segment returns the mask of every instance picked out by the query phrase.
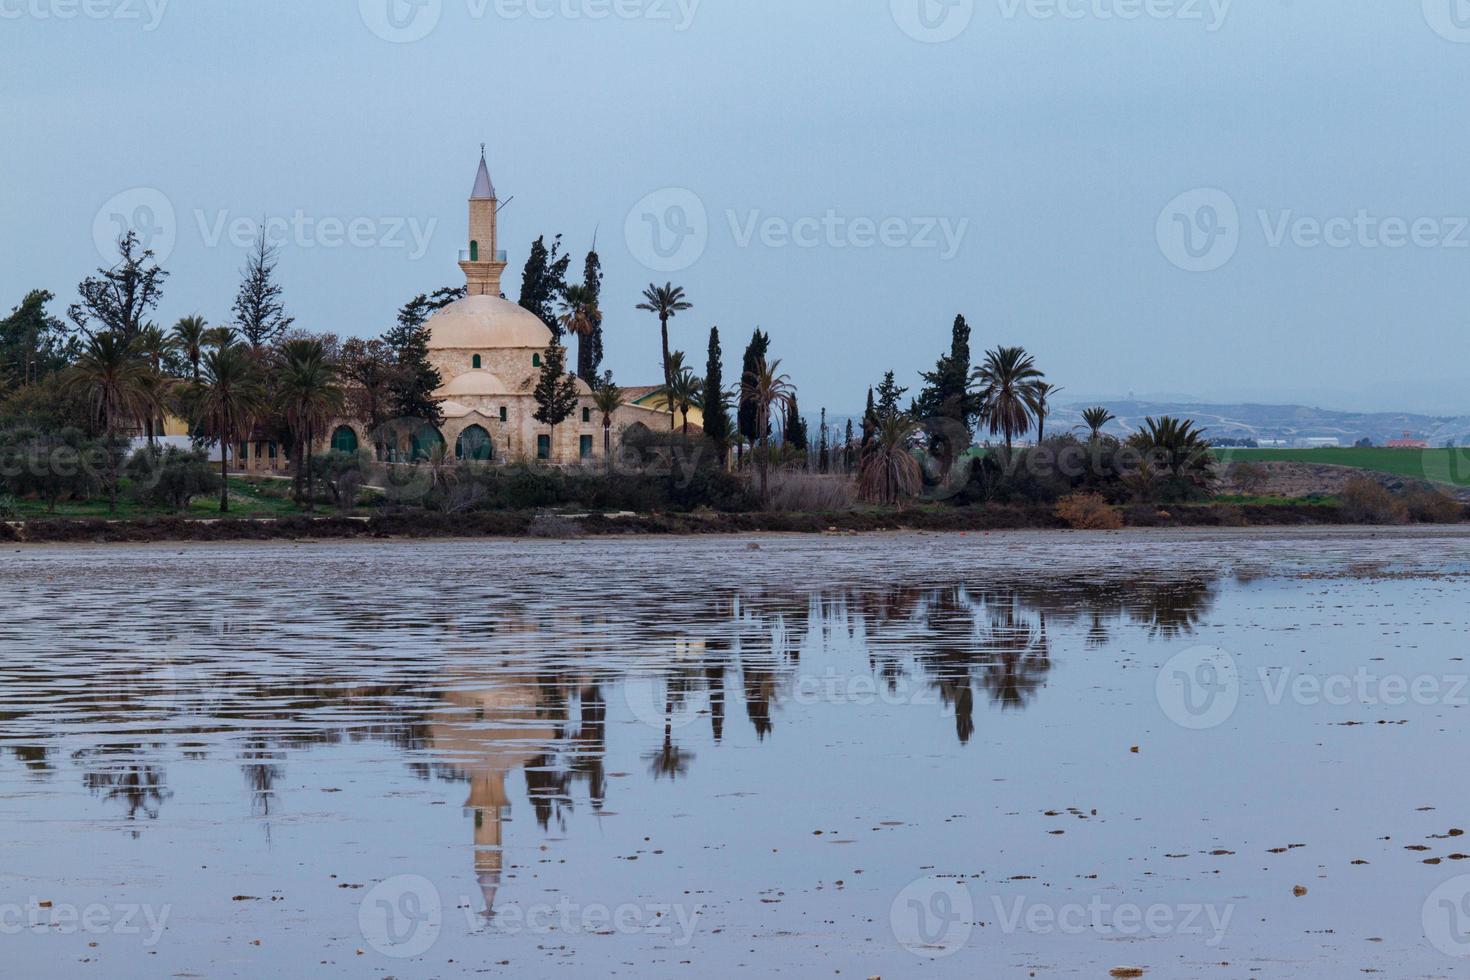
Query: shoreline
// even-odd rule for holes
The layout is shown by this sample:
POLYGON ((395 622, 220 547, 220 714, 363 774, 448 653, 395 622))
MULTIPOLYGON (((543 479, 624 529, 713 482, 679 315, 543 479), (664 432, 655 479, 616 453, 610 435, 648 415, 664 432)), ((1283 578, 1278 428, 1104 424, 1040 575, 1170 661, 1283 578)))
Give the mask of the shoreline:
POLYGON ((1126 525, 1118 531, 1088 531, 1070 528, 1050 508, 998 505, 944 509, 820 514, 783 512, 648 514, 564 514, 509 511, 452 515, 414 512, 355 516, 328 515, 275 518, 54 518, 0 523, 0 543, 16 545, 256 542, 315 542, 360 540, 564 540, 628 537, 730 537, 742 535, 845 536, 890 533, 993 533, 1004 532, 1123 533, 1136 531, 1191 530, 1266 531, 1288 529, 1399 530, 1409 528, 1450 530, 1466 524, 1379 524, 1350 522, 1337 508, 1324 505, 1237 505, 1207 504, 1173 508, 1125 507, 1126 525))

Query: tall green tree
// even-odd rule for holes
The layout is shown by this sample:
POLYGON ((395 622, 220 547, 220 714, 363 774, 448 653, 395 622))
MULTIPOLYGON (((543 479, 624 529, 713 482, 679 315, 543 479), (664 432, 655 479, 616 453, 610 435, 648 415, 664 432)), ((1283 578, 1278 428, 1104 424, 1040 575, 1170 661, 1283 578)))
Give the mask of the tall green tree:
POLYGON ((105 331, 113 332, 124 347, 132 343, 161 299, 163 285, 169 274, 157 265, 153 251, 142 247, 135 232, 129 230, 118 240, 119 262, 110 268, 97 270, 97 275, 86 278, 78 285, 79 301, 68 308, 68 316, 84 335, 105 331))
POLYGON ((281 299, 283 291, 275 276, 280 249, 271 244, 263 229, 258 235, 241 273, 241 282, 231 311, 242 337, 256 351, 262 350, 281 338, 295 321, 287 314, 281 299))
POLYGON ((711 328, 709 340, 706 372, 703 384, 703 398, 702 405, 705 434, 718 448, 722 468, 726 462, 731 433, 731 421, 725 399, 722 372, 722 351, 717 326, 711 328))
POLYGON ((443 384, 442 377, 429 360, 427 320, 436 310, 436 300, 423 293, 408 302, 399 312, 396 325, 385 334, 383 339, 394 360, 393 376, 388 386, 392 402, 390 410, 396 418, 422 420, 437 426, 443 425, 442 407, 433 395, 443 384))
POLYGON ((31 290, 0 324, 0 377, 8 376, 21 388, 62 370, 78 353, 78 345, 63 321, 47 312, 46 307, 55 297, 48 290, 31 290))
POLYGON ((974 371, 972 378, 978 389, 983 421, 992 435, 1002 434, 1007 450, 1011 450, 1014 437, 1030 431, 1036 408, 1036 384, 1044 379, 1044 375, 1036 366, 1033 357, 1020 347, 1000 347, 987 353, 984 363, 974 371))
POLYGON ((894 371, 887 371, 877 391, 877 416, 880 423, 897 417, 902 411, 899 402, 903 395, 907 393, 908 389, 897 385, 894 371))
POLYGON ((588 253, 584 262, 583 287, 587 292, 591 309, 595 311, 594 326, 588 341, 587 363, 582 365, 582 346, 579 342, 579 375, 590 385, 597 387, 596 382, 604 357, 603 315, 601 309, 601 296, 603 276, 599 255, 595 249, 595 235, 593 247, 588 253))
POLYGON ((112 331, 104 331, 90 336, 65 382, 68 389, 80 392, 85 396, 105 439, 109 512, 116 510, 123 433, 136 427, 140 421, 162 410, 158 398, 159 387, 147 360, 138 354, 136 347, 112 331))
POLYGON ((916 407, 921 416, 951 419, 959 422, 968 428, 975 413, 975 399, 969 389, 971 366, 970 340, 971 330, 963 315, 957 315, 953 324, 950 350, 939 358, 934 370, 922 374, 925 383, 916 399, 916 407))
POLYGON ((747 379, 749 383, 749 398, 755 409, 757 429, 761 432, 757 457, 761 503, 764 507, 769 502, 768 485, 768 474, 770 458, 769 439, 772 410, 784 410, 795 393, 788 376, 780 372, 780 359, 768 364, 763 357, 754 371, 747 379))
POLYGON ((818 454, 818 471, 824 475, 830 471, 830 450, 826 408, 822 407, 820 414, 820 424, 818 454))
POLYGON ((328 360, 323 343, 317 339, 303 338, 290 340, 282 346, 275 381, 276 404, 291 431, 294 447, 296 498, 299 504, 304 499, 307 511, 314 509, 314 476, 312 468, 314 446, 327 424, 342 411, 346 395, 340 385, 338 368, 328 360))
POLYGON ((808 452, 809 444, 806 423, 800 413, 798 402, 797 392, 793 389, 785 405, 785 416, 783 424, 784 442, 788 446, 804 455, 808 452))
POLYGON ((204 379, 198 395, 192 400, 197 414, 196 423, 200 431, 218 443, 220 450, 220 513, 228 513, 228 454, 250 431, 254 421, 268 406, 268 397, 258 375, 258 360, 241 345, 233 344, 211 350, 203 357, 204 379))
POLYGON ((543 354, 541 371, 533 393, 537 408, 534 414, 535 420, 550 427, 552 454, 555 450, 555 429, 576 411, 579 401, 579 394, 575 377, 566 372, 566 349, 554 341, 543 354))
POLYGON ((395 357, 384 340, 377 339, 367 340, 352 338, 343 343, 341 358, 341 371, 348 395, 346 410, 351 417, 361 422, 373 435, 377 457, 382 459, 384 447, 381 443, 384 426, 393 419, 392 410, 395 399, 393 388, 396 371, 395 357))
POLYGON ((601 311, 596 308, 596 298, 594 293, 584 285, 575 284, 568 286, 560 304, 558 322, 563 331, 575 335, 578 339, 578 365, 577 376, 591 386, 597 379, 593 358, 592 343, 594 333, 599 329, 602 316, 601 311))
POLYGON ((556 316, 556 303, 565 294, 567 286, 566 276, 571 258, 570 254, 561 254, 561 235, 556 235, 549 250, 542 235, 533 244, 523 272, 523 279, 518 305, 533 313, 551 328, 558 343, 562 337, 562 330, 556 316))
POLYGON ((880 422, 873 387, 868 388, 866 405, 862 421, 862 433, 861 450, 866 453, 876 434, 880 422))
POLYGON ((740 436, 753 446, 767 434, 760 428, 758 413, 752 393, 753 379, 759 375, 759 370, 769 351, 770 337, 757 327, 743 355, 737 418, 740 436))
POLYGON ((181 318, 172 330, 172 338, 176 348, 190 366, 192 380, 197 384, 200 380, 200 367, 209 329, 204 318, 196 314, 181 318))
POLYGON ((1083 421, 1090 431, 1090 440, 1095 442, 1100 440, 1102 431, 1109 423, 1115 420, 1116 416, 1104 407, 1099 406, 1086 409, 1082 414, 1083 421))
POLYGON ((625 404, 625 396, 623 390, 612 382, 610 375, 598 385, 594 392, 594 404, 602 419, 604 435, 604 451, 606 463, 611 473, 613 465, 613 457, 611 435, 614 414, 625 404))
MULTIPOLYGON (((668 325, 670 320, 680 312, 692 309, 692 304, 687 301, 683 288, 675 286, 670 281, 663 288, 651 283, 645 290, 643 294, 644 301, 637 305, 636 309, 653 313, 658 316, 661 328, 664 383, 666 389, 672 385, 673 375, 668 325)), ((670 427, 673 428, 673 418, 671 413, 670 427)))
POLYGON ((672 385, 664 391, 665 400, 671 412, 682 416, 682 432, 687 436, 689 429, 688 415, 692 409, 702 403, 702 395, 703 385, 692 369, 683 364, 684 356, 682 350, 673 353, 673 378, 672 385))
POLYGON ((1053 397, 1064 389, 1045 381, 1037 381, 1032 388, 1033 394, 1033 410, 1037 424, 1037 443, 1044 441, 1045 425, 1051 411, 1053 397))

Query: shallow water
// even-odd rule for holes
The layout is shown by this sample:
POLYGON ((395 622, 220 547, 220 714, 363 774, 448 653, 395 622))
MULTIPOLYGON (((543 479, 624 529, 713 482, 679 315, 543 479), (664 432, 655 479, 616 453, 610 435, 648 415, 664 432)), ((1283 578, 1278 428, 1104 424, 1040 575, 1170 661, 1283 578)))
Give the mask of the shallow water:
POLYGON ((503 976, 1103 976, 1122 966, 1154 976, 1459 976, 1469 965, 1470 899, 1470 792, 1456 764, 1466 744, 1470 537, 1456 532, 915 535, 809 538, 14 549, 0 556, 0 825, 0 927, 10 976, 503 976))

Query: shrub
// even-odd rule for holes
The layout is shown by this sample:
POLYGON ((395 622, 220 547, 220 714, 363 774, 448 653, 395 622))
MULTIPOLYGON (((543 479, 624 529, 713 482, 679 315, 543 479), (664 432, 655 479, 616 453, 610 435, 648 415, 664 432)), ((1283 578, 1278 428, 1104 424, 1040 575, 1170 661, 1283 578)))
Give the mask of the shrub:
POLYGON ((1426 488, 1418 488, 1405 495, 1403 500, 1409 519, 1420 523, 1450 524, 1459 523, 1463 516, 1464 508, 1459 502, 1442 493, 1426 488))
POLYGON ((177 512, 188 508, 193 498, 219 492, 221 479, 202 450, 184 451, 172 445, 161 450, 156 447, 146 447, 135 452, 127 464, 127 475, 131 481, 134 496, 143 503, 168 507, 177 512))
POLYGON ((1377 481, 1363 477, 1354 477, 1348 481, 1339 495, 1343 514, 1350 522, 1369 524, 1393 524, 1404 523, 1408 518, 1408 510, 1403 501, 1397 499, 1377 481))
POLYGON ((537 538, 560 539, 570 539, 583 537, 584 530, 579 522, 557 515, 537 515, 531 522, 527 529, 528 536, 537 538))
POLYGON ((852 480, 844 476, 773 470, 769 475, 769 510, 816 513, 850 510, 855 503, 856 489, 852 480))
POLYGON ((0 493, 0 520, 13 520, 19 517, 19 508, 18 503, 13 496, 6 494, 0 493))
POLYGON ((1232 465, 1228 471, 1228 478, 1243 495, 1254 497, 1269 480, 1269 475, 1265 468, 1255 463, 1249 462, 1240 462, 1232 465))
POLYGON ((1056 506, 1056 516, 1072 528, 1079 530, 1116 530, 1123 527, 1123 516, 1100 495, 1077 493, 1063 498, 1056 506))

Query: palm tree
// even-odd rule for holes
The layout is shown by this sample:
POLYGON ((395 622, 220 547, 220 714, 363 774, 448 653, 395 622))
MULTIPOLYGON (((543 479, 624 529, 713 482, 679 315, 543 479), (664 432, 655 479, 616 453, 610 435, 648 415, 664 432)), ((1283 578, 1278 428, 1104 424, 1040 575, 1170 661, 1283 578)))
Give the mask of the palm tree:
POLYGON ((338 369, 328 361, 323 344, 315 339, 296 339, 283 344, 277 387, 280 407, 295 439, 297 499, 301 503, 304 466, 305 506, 308 511, 314 509, 314 478, 312 472, 313 447, 319 432, 343 406, 345 395, 338 382, 338 369))
MULTIPOLYGON (((673 375, 667 322, 679 312, 690 310, 693 305, 685 300, 685 293, 682 287, 676 287, 671 282, 662 287, 650 284, 643 294, 644 302, 637 305, 636 309, 654 313, 659 317, 661 326, 664 384, 666 389, 672 386, 673 375)), ((673 417, 671 411, 670 428, 673 429, 673 417)))
POLYGON ((172 337, 175 345, 184 356, 191 366, 193 380, 197 384, 200 380, 200 365, 209 330, 204 318, 196 314, 181 318, 172 330, 172 337))
POLYGON ((1034 405, 1037 421, 1037 440, 1038 444, 1044 441, 1044 430, 1046 419, 1050 411, 1050 398, 1064 389, 1044 381, 1037 381, 1033 387, 1034 397, 1034 405))
POLYGON ((558 322, 564 330, 578 336, 578 376, 590 384, 593 382, 591 360, 591 339, 602 319, 602 314, 597 305, 597 296, 594 290, 583 284, 573 284, 566 287, 558 322))
POLYGON ((230 346, 237 342, 239 335, 237 329, 228 325, 206 329, 203 339, 205 345, 217 350, 230 346))
POLYGON ((1202 430, 1198 429, 1193 421, 1165 416, 1158 419, 1147 417, 1144 428, 1129 439, 1131 445, 1144 455, 1143 465, 1145 474, 1151 467, 1157 467, 1172 484, 1169 488, 1173 495, 1191 496, 1208 489, 1213 480, 1211 447, 1202 430))
POLYGON ((64 381, 67 390, 83 392, 96 418, 101 422, 107 444, 105 450, 108 468, 109 513, 115 513, 117 501, 119 452, 116 443, 120 423, 130 419, 135 424, 141 419, 149 418, 160 410, 159 391, 152 369, 136 349, 110 330, 88 336, 84 350, 64 381))
POLYGON ((145 435, 151 447, 155 444, 159 422, 158 416, 169 396, 171 386, 164 372, 164 360, 173 352, 174 346, 172 339, 154 323, 149 322, 139 331, 134 341, 138 353, 148 361, 152 371, 152 383, 156 386, 159 413, 150 412, 145 421, 145 435))
POLYGON ((604 452, 610 473, 613 465, 611 434, 613 416, 625 403, 624 391, 619 387, 609 381, 595 388, 593 399, 597 411, 601 413, 604 432, 604 452))
POLYGON ((787 409, 796 391, 787 375, 780 373, 780 359, 768 364, 763 357, 754 370, 746 375, 748 387, 746 394, 747 401, 755 406, 760 449, 758 459, 760 478, 760 496, 763 507, 768 501, 769 436, 772 407, 787 409))
POLYGON ((683 361, 685 354, 681 351, 674 351, 671 357, 672 383, 662 392, 672 417, 677 413, 681 413, 683 420, 682 433, 687 436, 689 428, 688 414, 691 409, 698 406, 702 393, 703 383, 683 361))
POLYGON ((1110 422, 1115 420, 1116 416, 1104 407, 1099 406, 1087 409, 1081 414, 1084 422, 1090 430, 1091 434, 1090 438, 1094 443, 1101 438, 1101 430, 1110 422))
POLYGON ((1045 377, 1035 366, 1034 359, 1020 347, 1001 347, 987 353, 985 362, 973 372, 972 381, 979 386, 979 397, 982 408, 982 423, 987 424, 991 434, 1003 433, 1007 450, 1011 449, 1014 436, 1029 432, 1036 405, 1035 385, 1045 377))
POLYGON ((266 408, 266 396, 256 377, 253 358, 237 344, 227 344, 211 350, 203 357, 204 379, 196 404, 197 420, 204 433, 219 442, 221 458, 221 486, 220 513, 228 513, 228 451, 248 431, 254 417, 266 408))
POLYGON ((882 420, 860 464, 858 489, 863 498, 872 502, 901 505, 904 501, 917 495, 922 485, 922 473, 918 462, 910 450, 909 441, 919 427, 907 414, 899 414, 882 420))

